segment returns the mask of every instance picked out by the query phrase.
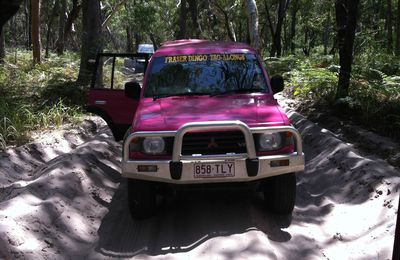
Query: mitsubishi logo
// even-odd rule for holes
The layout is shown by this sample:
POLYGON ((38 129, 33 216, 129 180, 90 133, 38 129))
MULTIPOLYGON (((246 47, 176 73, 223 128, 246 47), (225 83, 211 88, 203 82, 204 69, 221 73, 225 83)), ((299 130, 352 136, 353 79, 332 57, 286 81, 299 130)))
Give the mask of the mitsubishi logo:
POLYGON ((215 141, 214 137, 212 137, 209 144, 208 143, 208 148, 217 148, 218 146, 218 145, 215 141))

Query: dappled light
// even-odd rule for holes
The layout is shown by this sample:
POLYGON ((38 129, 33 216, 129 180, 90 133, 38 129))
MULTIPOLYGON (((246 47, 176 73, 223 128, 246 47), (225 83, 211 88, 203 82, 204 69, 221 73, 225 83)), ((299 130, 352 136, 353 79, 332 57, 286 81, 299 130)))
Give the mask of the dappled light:
POLYGON ((229 258, 236 256, 276 259, 287 258, 320 258, 324 256, 347 258, 351 255, 376 255, 372 249, 356 250, 373 239, 381 255, 390 254, 390 245, 393 238, 396 200, 395 195, 400 180, 396 171, 381 161, 367 158, 339 140, 331 133, 317 127, 295 113, 290 115, 304 137, 306 157, 306 170, 297 174, 297 201, 292 217, 273 214, 265 210, 262 194, 251 192, 216 191, 209 193, 181 193, 159 201, 160 207, 155 216, 146 220, 134 220, 130 217, 126 199, 126 182, 119 175, 120 145, 111 140, 111 134, 101 119, 96 118, 95 125, 89 123, 74 135, 68 130, 52 136, 56 140, 68 136, 70 144, 48 140, 33 143, 24 155, 16 153, 19 148, 10 151, 10 157, 0 162, 16 173, 8 171, 6 176, 16 184, 2 190, 0 233, 5 234, 0 244, 8 244, 7 251, 1 252, 5 256, 42 256, 55 257, 61 254, 65 256, 100 258, 106 257, 121 258, 156 256, 167 256, 197 258, 206 255, 210 257, 229 258), (9 158, 17 161, 21 168, 14 167, 9 158), (31 176, 24 176, 25 169, 31 169, 31 176), (47 141, 52 144, 57 143, 51 152, 47 141))
POLYGON ((2 220, 0 228, 5 243, 9 243, 14 249, 9 248, 1 253, 5 257, 16 257, 23 253, 37 258, 40 251, 52 258, 60 252, 70 252, 70 256, 81 256, 87 253, 81 249, 85 247, 89 249, 95 234, 98 213, 104 213, 114 191, 118 186, 119 178, 119 164, 118 149, 115 143, 110 142, 110 132, 104 128, 104 123, 97 119, 80 128, 60 131, 55 135, 42 137, 41 141, 27 147, 35 147, 39 153, 35 150, 31 150, 23 156, 10 152, 10 161, 2 160, 9 168, 6 176, 15 181, 10 191, 2 190, 0 219, 2 220), (104 132, 106 136, 87 142, 88 138, 93 138, 93 134, 104 132), (23 181, 23 172, 33 166, 30 176, 23 181), (29 154, 36 156, 41 153, 41 158, 35 157, 33 161, 29 154), (20 164, 21 168, 12 167, 13 163, 20 164), (70 136, 69 143, 65 142, 64 138, 70 136), (93 123, 96 128, 101 128, 93 131, 93 123), (73 136, 75 130, 78 134, 73 136))
POLYGON ((264 246, 269 240, 283 242, 291 240, 291 235, 284 230, 291 222, 286 216, 273 215, 265 211, 261 199, 257 195, 250 192, 242 194, 231 191, 221 191, 181 194, 162 202, 162 206, 156 216, 150 219, 141 221, 133 220, 129 217, 126 198, 126 183, 121 183, 120 188, 115 194, 108 213, 99 229, 99 244, 97 250, 99 258, 102 254, 113 257, 129 257, 149 255, 158 255, 186 253, 193 257, 200 257, 204 252, 209 252, 211 257, 233 254, 254 255, 259 251, 259 257, 275 255, 264 246), (114 228, 117 220, 122 221, 120 228, 114 228), (243 242, 243 237, 247 238, 243 242))
POLYGON ((0 259, 338 259, 396 259, 400 259, 400 215, 398 211, 400 184, 400 1, 337 0, 333 1, 268 0, 261 1, 191 0, 139 1, 117 0, 0 0, 0 259))

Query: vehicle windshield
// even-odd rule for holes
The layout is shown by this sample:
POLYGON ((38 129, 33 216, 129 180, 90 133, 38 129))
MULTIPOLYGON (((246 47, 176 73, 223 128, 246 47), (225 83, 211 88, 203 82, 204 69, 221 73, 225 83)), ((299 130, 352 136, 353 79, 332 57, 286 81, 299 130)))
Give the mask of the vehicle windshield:
POLYGON ((149 77, 145 91, 144 96, 153 98, 172 96, 197 95, 213 95, 234 93, 268 92, 267 84, 259 63, 254 54, 201 54, 197 55, 187 55, 158 57, 153 60, 149 77))

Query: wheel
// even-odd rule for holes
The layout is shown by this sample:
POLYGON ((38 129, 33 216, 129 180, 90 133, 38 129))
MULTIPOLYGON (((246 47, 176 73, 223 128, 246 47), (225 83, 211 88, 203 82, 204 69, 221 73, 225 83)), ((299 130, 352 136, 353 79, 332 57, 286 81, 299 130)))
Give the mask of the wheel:
POLYGON ((128 179, 128 204, 131 216, 137 219, 141 219, 149 217, 153 215, 155 211, 156 207, 156 194, 155 185, 151 182, 139 180, 128 179))
POLYGON ((264 194, 265 202, 266 206, 271 212, 279 214, 291 214, 294 208, 296 196, 296 178, 295 173, 286 174, 272 177, 265 179, 261 187, 264 194))

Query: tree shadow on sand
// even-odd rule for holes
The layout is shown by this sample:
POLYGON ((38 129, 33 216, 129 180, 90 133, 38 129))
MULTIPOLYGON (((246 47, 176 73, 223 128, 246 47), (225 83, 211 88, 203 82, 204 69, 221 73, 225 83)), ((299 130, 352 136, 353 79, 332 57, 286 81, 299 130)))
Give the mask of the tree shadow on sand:
MULTIPOLYGON (((109 212, 104 219, 98 231, 99 243, 96 250, 99 254, 112 257, 132 257, 140 255, 149 255, 153 256, 171 253, 189 252, 211 239, 221 237, 229 237, 236 234, 242 234, 253 231, 260 231, 267 236, 269 240, 277 242, 285 242, 291 240, 291 235, 283 229, 290 225, 291 217, 271 214, 265 210, 262 198, 253 192, 213 191, 212 192, 180 193, 161 202, 159 210, 154 217, 144 220, 135 220, 130 217, 128 209, 126 183, 122 182, 109 207, 109 212)), ((258 250, 250 247, 246 250, 258 250)))

